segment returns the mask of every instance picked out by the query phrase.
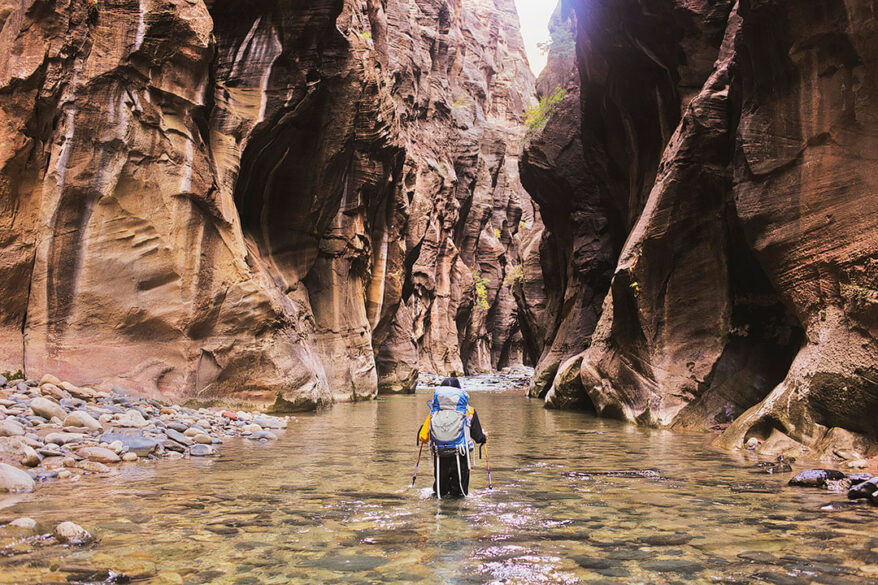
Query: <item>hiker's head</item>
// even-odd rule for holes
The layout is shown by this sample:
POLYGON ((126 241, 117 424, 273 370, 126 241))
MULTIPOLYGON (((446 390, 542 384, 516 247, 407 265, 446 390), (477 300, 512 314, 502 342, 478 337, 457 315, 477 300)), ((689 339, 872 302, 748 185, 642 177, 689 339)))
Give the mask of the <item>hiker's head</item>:
POLYGON ((448 377, 443 380, 440 386, 454 387, 460 389, 461 387, 460 383, 457 377, 448 377))

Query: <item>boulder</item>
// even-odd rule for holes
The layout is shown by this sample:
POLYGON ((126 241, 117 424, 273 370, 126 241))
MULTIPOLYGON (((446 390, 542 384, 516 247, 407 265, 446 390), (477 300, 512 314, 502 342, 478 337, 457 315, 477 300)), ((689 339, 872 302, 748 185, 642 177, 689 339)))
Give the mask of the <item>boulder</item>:
POLYGON ((42 386, 46 384, 52 384, 56 386, 60 386, 63 382, 52 374, 46 374, 39 380, 39 385, 42 386))
POLYGON ((0 492, 24 493, 31 492, 34 488, 34 481, 29 474, 19 469, 4 463, 0 463, 0 492))
POLYGON ((114 422, 114 424, 121 427, 134 428, 141 428, 146 426, 149 424, 138 410, 134 409, 130 409, 123 414, 117 416, 114 422))
POLYGON ((158 446, 158 442, 152 438, 146 437, 141 434, 112 432, 107 432, 100 436, 100 442, 110 444, 117 440, 122 442, 124 446, 141 457, 145 457, 155 451, 158 446))
POLYGON ((868 480, 853 485, 848 492, 848 498, 852 500, 857 499, 867 499, 869 498, 878 491, 878 475, 868 480))
POLYGON ((40 387, 41 392, 45 395, 50 396, 59 401, 66 399, 70 399, 71 395, 67 392, 58 387, 53 384, 45 384, 40 387))
POLYGON ((36 521, 31 518, 27 517, 21 517, 16 519, 9 523, 9 527, 10 526, 23 529, 34 529, 36 526, 36 521))
POLYGON ((71 544, 83 544, 90 541, 92 537, 87 531, 80 526, 72 522, 67 521, 58 524, 53 532, 54 536, 61 542, 71 544))
POLYGON ((102 429, 102 425, 88 413, 84 411, 73 411, 65 417, 63 424, 64 427, 76 427, 85 428, 91 431, 102 429))
POLYGON ((85 439, 87 436, 81 433, 63 432, 54 432, 48 434, 44 439, 46 443, 53 443, 57 445, 64 445, 81 441, 85 439))
POLYGON ((107 448, 101 447, 85 447, 77 451, 78 455, 90 461, 95 461, 101 463, 117 463, 122 459, 115 452, 107 448))
POLYGON ((5 437, 22 436, 26 433, 24 428, 20 423, 10 418, 0 421, 0 437, 5 437))
POLYGON ((64 420, 67 415, 66 411, 58 404, 44 397, 37 397, 32 400, 29 405, 31 409, 36 415, 44 418, 50 420, 54 417, 64 420))
POLYGON ((83 460, 81 461, 75 462, 74 467, 90 473, 102 473, 100 474, 108 473, 112 470, 109 467, 100 462, 87 460, 83 460))
POLYGON ((191 456, 198 457, 208 456, 213 454, 215 452, 211 446, 204 444, 197 444, 190 448, 189 453, 191 456))
POLYGON ((828 481, 838 481, 846 479, 846 475, 840 471, 827 469, 809 469, 798 474, 789 481, 789 485, 801 487, 826 487, 828 481))

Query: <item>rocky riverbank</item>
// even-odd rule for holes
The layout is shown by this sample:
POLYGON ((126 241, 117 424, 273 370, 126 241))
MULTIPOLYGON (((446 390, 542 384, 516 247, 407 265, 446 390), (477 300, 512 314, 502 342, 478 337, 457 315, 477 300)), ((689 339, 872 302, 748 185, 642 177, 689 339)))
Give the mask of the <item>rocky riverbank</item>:
POLYGON ((47 374, 40 380, 8 380, 0 375, 0 492, 31 492, 37 483, 53 479, 77 481, 84 475, 107 475, 115 473, 119 466, 161 458, 204 457, 214 455, 225 438, 240 437, 260 441, 277 439, 276 433, 286 428, 291 419, 255 413, 207 408, 189 408, 131 396, 123 387, 115 386, 111 392, 103 392, 65 382, 47 374))

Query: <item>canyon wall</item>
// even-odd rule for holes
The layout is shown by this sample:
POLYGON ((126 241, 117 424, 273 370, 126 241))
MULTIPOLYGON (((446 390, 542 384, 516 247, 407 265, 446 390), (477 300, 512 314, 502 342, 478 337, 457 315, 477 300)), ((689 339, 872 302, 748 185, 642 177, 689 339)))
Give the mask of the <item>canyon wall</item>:
POLYGON ((821 453, 868 451, 878 438, 878 236, 877 164, 869 158, 878 137, 878 52, 878 23, 870 1, 654 2, 647 8, 635 1, 571 0, 559 12, 575 30, 579 84, 580 128, 572 127, 570 104, 559 102, 544 129, 527 141, 521 177, 539 205, 546 231, 541 240, 561 253, 553 271, 543 257, 542 275, 568 283, 555 331, 534 337, 525 323, 526 345, 545 347, 541 367, 557 364, 557 375, 539 377, 533 391, 553 406, 590 408, 601 414, 650 425, 709 428, 724 432, 718 441, 725 447, 756 446, 763 452, 811 449, 821 453), (603 286, 610 290, 598 311, 594 293, 603 286), (610 279, 605 268, 606 256, 619 255, 610 279), (572 355, 577 344, 589 347, 572 355))
POLYGON ((515 256, 524 193, 517 178, 521 114, 534 94, 512 0, 258 1, 243 5, 226 0, 4 2, 0 44, 11 57, 0 65, 0 209, 0 368, 34 377, 50 372, 79 384, 120 385, 140 393, 171 398, 222 397, 296 410, 374 396, 377 390, 411 391, 419 367, 443 373, 520 363, 522 355, 511 292, 500 285, 515 256))

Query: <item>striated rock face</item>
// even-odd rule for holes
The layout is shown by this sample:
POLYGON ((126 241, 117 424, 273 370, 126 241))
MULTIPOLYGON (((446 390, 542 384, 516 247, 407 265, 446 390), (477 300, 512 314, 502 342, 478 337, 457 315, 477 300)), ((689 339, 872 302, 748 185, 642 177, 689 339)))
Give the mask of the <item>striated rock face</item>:
POLYGON ((259 1, 246 6, 228 1, 26 2, 4 9, 0 45, 12 57, 0 64, 0 139, 0 367, 36 375, 51 371, 78 383, 119 384, 147 393, 169 396, 224 396, 296 409, 373 396, 380 385, 390 390, 410 390, 419 365, 441 373, 521 360, 521 339, 512 316, 516 308, 500 284, 513 259, 523 194, 517 176, 517 138, 523 131, 519 116, 533 93, 511 0, 447 2, 259 1), (474 271, 488 282, 482 307, 475 308, 474 271))
POLYGON ((424 2, 389 1, 384 8, 387 18, 386 28, 371 27, 380 59, 393 74, 393 91, 406 144, 406 159, 402 173, 404 215, 409 219, 387 239, 386 311, 376 326, 376 342, 383 389, 411 388, 415 369, 443 374, 484 371, 521 363, 523 356, 516 316, 517 309, 509 286, 503 284, 518 255, 516 237, 522 222, 522 207, 530 204, 517 176, 520 141, 524 131, 520 115, 534 97, 533 79, 527 65, 513 0, 447 2, 436 0, 424 2))
MULTIPOLYGON (((878 241, 876 237, 875 165, 864 159, 878 136, 876 93, 878 24, 867 2, 686 2, 667 0, 643 8, 639 2, 570 1, 577 17, 577 60, 581 82, 582 186, 568 196, 545 179, 534 193, 550 237, 572 256, 576 238, 597 243, 605 230, 573 222, 573 241, 552 224, 564 220, 565 207, 542 204, 546 190, 571 208, 590 190, 599 209, 608 213, 610 249, 615 244, 614 229, 622 227, 625 239, 589 348, 561 363, 546 400, 557 407, 584 403, 600 413, 648 424, 724 428, 734 420, 719 442, 735 448, 749 439, 790 438, 811 449, 827 452, 837 443, 863 445, 877 438, 878 367, 878 241)), ((575 133, 560 120, 563 102, 541 135, 531 141, 521 166, 526 187, 531 176, 567 177, 576 166, 556 159, 530 157, 532 147, 568 141, 575 133)), ((559 331, 551 344, 573 346, 586 328, 579 327, 572 335, 559 331)), ((593 294, 580 284, 572 297, 581 303, 593 294)), ((592 259, 585 264, 596 271, 602 261, 592 259)))
MULTIPOLYGON (((530 391, 531 395, 544 397, 562 362, 580 353, 588 346, 599 316, 602 301, 607 292, 621 241, 619 226, 612 227, 612 211, 605 201, 593 158, 587 159, 582 140, 580 80, 574 59, 576 16, 558 6, 551 23, 552 42, 548 63, 537 83, 542 100, 564 96, 554 107, 545 126, 532 128, 521 160, 522 182, 539 207, 546 230, 534 230, 523 249, 524 278, 517 289, 523 325, 530 334, 536 367, 534 384, 530 391)), ((572 396, 569 405, 582 401, 572 396)))

